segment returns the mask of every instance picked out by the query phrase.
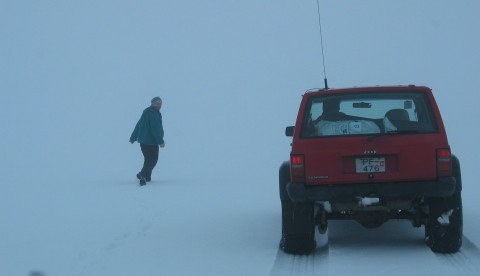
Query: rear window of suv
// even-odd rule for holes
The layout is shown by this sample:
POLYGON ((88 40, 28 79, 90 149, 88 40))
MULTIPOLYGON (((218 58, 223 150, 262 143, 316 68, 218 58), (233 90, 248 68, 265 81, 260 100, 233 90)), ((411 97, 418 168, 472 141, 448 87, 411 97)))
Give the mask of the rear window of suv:
POLYGON ((373 92, 338 93, 326 95, 313 96, 309 99, 304 117, 302 128, 302 138, 313 138, 333 136, 371 135, 373 134, 392 133, 433 133, 438 131, 429 102, 427 95, 420 91, 416 92, 408 91, 377 91, 373 92))

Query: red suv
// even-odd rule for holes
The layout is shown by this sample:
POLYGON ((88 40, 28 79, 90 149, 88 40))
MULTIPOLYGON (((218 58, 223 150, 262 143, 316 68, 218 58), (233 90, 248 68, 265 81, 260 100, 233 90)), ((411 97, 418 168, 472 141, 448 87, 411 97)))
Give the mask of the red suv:
POLYGON ((286 128, 286 135, 294 137, 289 161, 283 162, 279 172, 279 186, 282 211, 282 236, 280 246, 285 252, 292 254, 309 254, 316 248, 315 233, 316 224, 321 234, 327 233, 328 220, 354 219, 367 228, 375 228, 390 219, 410 219, 415 227, 425 226, 425 242, 434 252, 449 253, 457 252, 462 244, 462 223, 461 177, 459 160, 451 153, 441 116, 429 87, 409 86, 352 88, 309 91, 303 96, 295 126, 286 128))

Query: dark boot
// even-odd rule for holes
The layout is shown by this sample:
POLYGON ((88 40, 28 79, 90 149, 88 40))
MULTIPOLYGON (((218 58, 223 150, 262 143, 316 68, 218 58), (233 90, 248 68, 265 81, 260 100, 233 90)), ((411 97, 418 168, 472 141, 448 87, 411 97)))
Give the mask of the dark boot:
POLYGON ((136 175, 139 180, 140 187, 141 186, 146 185, 147 180, 146 179, 145 177, 144 177, 139 173, 136 175))

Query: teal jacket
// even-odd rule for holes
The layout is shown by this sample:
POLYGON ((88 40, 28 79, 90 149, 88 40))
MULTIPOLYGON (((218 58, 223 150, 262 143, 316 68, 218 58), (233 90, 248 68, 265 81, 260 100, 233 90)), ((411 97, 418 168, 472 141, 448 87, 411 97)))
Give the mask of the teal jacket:
POLYGON ((141 117, 137 123, 133 132, 131 135, 130 140, 132 143, 136 141, 141 144, 154 145, 164 144, 164 133, 162 121, 162 116, 160 112, 155 107, 151 106, 144 110, 141 117))

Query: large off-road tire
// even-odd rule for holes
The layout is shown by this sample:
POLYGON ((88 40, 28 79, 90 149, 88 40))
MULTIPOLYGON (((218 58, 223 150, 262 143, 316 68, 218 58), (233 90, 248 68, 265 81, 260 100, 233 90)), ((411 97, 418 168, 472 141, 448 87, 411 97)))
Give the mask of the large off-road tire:
POLYGON ((285 252, 291 254, 304 255, 309 254, 314 251, 316 247, 315 234, 315 224, 313 210, 313 203, 295 203, 286 200, 281 201, 282 209, 282 235, 280 244, 280 248, 285 252))
POLYGON ((438 253, 454 253, 458 251, 462 245, 463 227, 463 216, 461 190, 462 185, 461 180, 461 174, 458 159, 454 158, 453 169, 453 173, 457 183, 457 189, 453 196, 446 198, 429 198, 427 201, 430 211, 427 222, 425 226, 425 241, 432 251, 438 253))
POLYGON ((290 174, 289 167, 284 163, 280 169, 279 182, 282 212, 282 235, 280 243, 280 248, 285 252, 289 254, 306 255, 314 251, 316 247, 315 234, 314 206, 313 202, 303 203, 295 203, 290 200, 286 191, 286 185, 290 180, 290 174))

